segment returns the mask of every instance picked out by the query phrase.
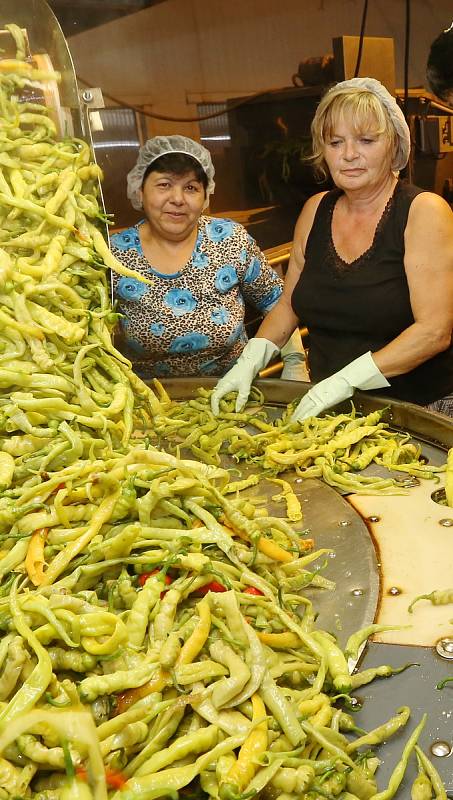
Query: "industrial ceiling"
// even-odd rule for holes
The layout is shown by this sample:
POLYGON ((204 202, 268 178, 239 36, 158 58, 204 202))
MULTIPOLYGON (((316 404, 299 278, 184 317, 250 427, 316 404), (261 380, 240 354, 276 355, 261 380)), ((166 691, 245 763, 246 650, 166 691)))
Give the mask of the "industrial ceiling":
POLYGON ((66 37, 74 36, 78 33, 114 20, 126 15, 140 11, 166 0, 48 0, 48 4, 52 9, 58 20, 66 37))

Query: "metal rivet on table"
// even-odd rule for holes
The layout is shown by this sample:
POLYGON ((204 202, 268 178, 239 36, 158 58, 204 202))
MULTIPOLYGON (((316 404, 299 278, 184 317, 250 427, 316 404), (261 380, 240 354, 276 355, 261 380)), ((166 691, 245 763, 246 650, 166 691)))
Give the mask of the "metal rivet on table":
POLYGON ((393 596, 397 596, 401 594, 401 589, 398 589, 400 588, 393 586, 395 587, 391 587, 388 591, 388 595, 389 594, 393 596))
POLYGON ((352 523, 351 522, 346 520, 343 520, 338 523, 340 525, 338 526, 344 527, 348 526, 352 523))
POLYGON ((361 596, 364 594, 364 590, 360 588, 356 588, 351 591, 351 594, 354 596, 361 596))
POLYGON ((93 93, 89 90, 84 90, 82 93, 82 98, 84 102, 88 103, 92 101, 93 99, 93 93))
POLYGON ((442 637, 436 644, 436 651, 441 657, 449 660, 453 660, 453 637, 442 637))
POLYGON ((445 741, 437 740, 431 744, 430 750, 432 754, 438 757, 445 757, 450 755, 453 751, 452 747, 445 741))
POLYGON ((431 499, 436 503, 441 505, 446 506, 446 497, 445 488, 435 489, 431 494, 431 499))
POLYGON ((420 485, 420 481, 417 477, 413 476, 401 477, 403 476, 395 478, 395 483, 404 487, 411 488, 420 485))
POLYGON ((380 521, 380 517, 376 515, 371 515, 373 516, 369 516, 368 519, 369 522, 378 522, 380 521))
POLYGON ((445 527, 452 527, 453 525, 453 518, 444 518, 439 521, 439 524, 445 527))

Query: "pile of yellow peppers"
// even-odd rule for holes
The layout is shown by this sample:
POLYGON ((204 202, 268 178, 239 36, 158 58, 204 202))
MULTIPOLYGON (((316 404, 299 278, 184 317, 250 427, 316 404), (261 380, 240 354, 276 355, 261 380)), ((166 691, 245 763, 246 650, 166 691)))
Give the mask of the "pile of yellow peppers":
MULTIPOLYGON (((372 732, 361 731, 339 700, 375 677, 388 677, 395 671, 387 666, 350 675, 347 660, 376 628, 358 631, 342 651, 334 636, 316 628, 313 608, 298 590, 308 584, 328 591, 331 586, 313 566, 324 551, 311 552, 294 526, 302 515, 284 480, 275 479, 287 504, 287 516, 266 524, 256 508, 231 496, 230 473, 219 464, 192 461, 153 446, 153 437, 134 433, 171 423, 173 404, 158 384, 155 393, 135 376, 129 363, 115 348, 110 337, 115 321, 110 300, 107 268, 122 270, 105 245, 97 196, 98 171, 85 141, 59 140, 44 106, 21 99, 24 86, 59 76, 40 73, 26 58, 21 31, 13 23, 8 27, 17 45, 17 58, 0 60, 0 798, 36 800, 124 800, 175 797, 189 785, 195 795, 223 800, 251 797, 358 800, 387 800, 396 792, 425 720, 413 727, 388 787, 379 793, 374 775, 380 759, 370 750, 409 723, 411 710, 404 708, 372 732)), ((419 783, 441 796, 439 776, 421 751, 419 783)))

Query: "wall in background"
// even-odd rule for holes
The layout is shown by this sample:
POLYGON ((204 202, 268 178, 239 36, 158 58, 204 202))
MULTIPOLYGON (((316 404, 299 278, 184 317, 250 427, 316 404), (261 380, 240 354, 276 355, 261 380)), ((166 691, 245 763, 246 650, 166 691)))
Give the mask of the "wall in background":
MULTIPOLYGON (((154 7, 71 37, 69 41, 78 73, 92 83, 130 103, 145 104, 157 112, 186 116, 195 115, 196 109, 193 100, 209 102, 265 89, 291 85, 291 78, 302 58, 332 52, 332 36, 359 34, 363 0, 223 0, 167 0, 154 7)), ((430 42, 452 21, 452 0, 412 0, 412 20, 410 72, 410 85, 419 87, 425 83, 424 72, 430 42)), ((404 0, 374 0, 369 5, 367 35, 394 37, 395 43, 398 86, 403 84, 404 29, 405 5, 404 0)), ((197 124, 173 125, 156 121, 151 126, 151 133, 180 131, 190 135, 197 135, 197 124)))
MULTIPOLYGON (((291 86, 291 79, 302 59, 332 52, 332 37, 359 34, 364 0, 166 0, 148 9, 71 37, 69 43, 78 74, 90 83, 128 103, 142 106, 152 112, 183 117, 197 116, 197 103, 214 103, 267 89, 291 86)), ((425 67, 430 43, 452 20, 452 0, 412 0, 411 48, 409 81, 411 86, 425 86, 425 67)), ((403 85, 405 0, 373 0, 369 5, 366 35, 394 37, 398 87, 403 85)), ((239 175, 226 149, 213 151, 218 179, 213 208, 219 212, 249 207, 236 201, 239 175)), ((169 122, 147 118, 147 135, 179 133, 199 139, 200 133, 198 122, 169 122)), ((256 205, 270 204, 264 199, 256 205)))

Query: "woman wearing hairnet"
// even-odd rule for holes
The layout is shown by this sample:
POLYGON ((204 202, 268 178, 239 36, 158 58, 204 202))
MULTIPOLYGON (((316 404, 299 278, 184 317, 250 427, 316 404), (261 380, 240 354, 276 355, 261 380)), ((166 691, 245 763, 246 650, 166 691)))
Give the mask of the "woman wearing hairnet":
MULTIPOLYGON (((265 315, 274 305, 282 293, 283 282, 269 265, 256 243, 242 226, 227 219, 214 218, 203 214, 214 188, 214 169, 209 151, 200 144, 183 136, 153 137, 141 148, 137 163, 128 175, 128 196, 134 208, 144 210, 145 219, 137 225, 112 236, 112 251, 119 260, 152 281, 151 286, 134 279, 113 275, 114 289, 124 337, 124 348, 139 375, 145 378, 156 376, 223 375, 236 361, 247 342, 244 320, 244 301, 249 302, 265 315)), ((283 352, 284 366, 282 377, 302 380, 306 375, 303 350, 297 329, 283 352)), ((280 351, 272 346, 273 354, 280 351)))
POLYGON ((453 416, 453 214, 447 203, 437 195, 400 182, 397 174, 407 163, 410 151, 410 135, 405 119, 394 99, 378 81, 370 78, 356 78, 336 84, 321 100, 312 124, 313 162, 321 174, 330 174, 337 188, 313 196, 306 202, 296 226, 293 246, 283 294, 259 328, 255 341, 262 343, 259 356, 247 346, 233 369, 217 385, 212 396, 212 409, 217 412, 220 398, 231 391, 238 391, 237 408, 245 402, 254 376, 265 365, 268 353, 283 346, 295 325, 301 321, 310 329, 309 368, 311 379, 316 382, 297 406, 293 419, 301 420, 319 413, 352 396, 356 387, 420 404, 453 416))

